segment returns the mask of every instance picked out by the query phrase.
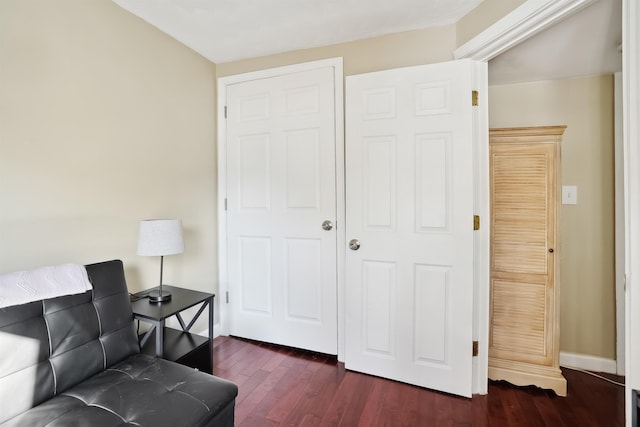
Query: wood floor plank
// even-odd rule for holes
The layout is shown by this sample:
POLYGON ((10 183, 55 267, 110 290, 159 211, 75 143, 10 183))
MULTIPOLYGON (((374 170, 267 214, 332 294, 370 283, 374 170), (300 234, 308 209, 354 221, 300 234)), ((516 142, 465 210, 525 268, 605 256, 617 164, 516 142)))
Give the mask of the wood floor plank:
POLYGON ((502 402, 500 398, 500 388, 504 387, 504 385, 500 383, 494 383, 490 385, 492 390, 488 395, 488 410, 487 417, 489 425, 496 424, 494 425, 508 426, 507 415, 502 402))
POLYGON ((434 425, 436 418, 436 393, 426 393, 420 392, 418 398, 418 415, 421 425, 434 425))
MULTIPOLYGON (((322 363, 314 360, 307 360, 304 369, 297 377, 292 386, 282 397, 271 410, 267 415, 268 419, 281 423, 292 413, 296 410, 306 390, 310 385, 311 380, 317 371, 322 365, 322 363)), ((304 360, 305 355, 301 355, 301 360, 304 360)))
POLYGON ((523 388, 521 393, 515 393, 514 396, 518 403, 521 413, 526 415, 526 424, 531 427, 545 427, 546 424, 535 403, 536 400, 544 398, 545 396, 534 393, 531 389, 523 388))
POLYGON ((232 358, 235 353, 245 348, 246 344, 245 342, 228 337, 217 337, 214 341, 214 360, 217 364, 221 363, 230 358, 232 358))
POLYGON ((261 385, 253 389, 247 399, 242 405, 237 405, 236 414, 236 422, 239 423, 243 422, 245 418, 249 418, 252 416, 260 416, 266 419, 266 415, 275 404, 279 397, 276 387, 286 376, 290 374, 290 370, 286 367, 280 366, 272 371, 261 385))
POLYGON ((406 386, 403 390, 400 399, 400 413, 402 414, 401 425, 406 426, 414 426, 419 425, 420 418, 419 417, 419 400, 420 390, 418 387, 410 386, 406 386))
POLYGON ((243 361, 250 363, 253 354, 255 354, 253 346, 247 346, 236 350, 233 354, 226 358, 221 360, 219 359, 217 362, 217 367, 223 370, 231 371, 235 367, 234 371, 240 371, 237 367, 236 366, 240 364, 241 366, 243 361))
POLYGON ((366 427, 379 425, 379 417, 385 391, 385 384, 383 380, 375 377, 370 377, 371 391, 360 415, 357 426, 360 427, 366 427))
POLYGON ((472 398, 472 402, 471 417, 473 427, 489 427, 489 402, 488 395, 477 395, 472 398))
POLYGON ((507 423, 507 426, 517 427, 527 425, 527 421, 517 398, 517 390, 512 387, 504 387, 499 390, 499 394, 505 414, 507 423))
POLYGON ((287 357, 289 357, 291 353, 290 351, 284 352, 275 352, 271 351, 271 358, 263 365, 262 369, 266 371, 271 372, 277 369, 287 357))
POLYGON ((473 403, 472 399, 467 399, 467 398, 444 395, 451 400, 451 407, 452 413, 453 425, 456 426, 468 425, 469 421, 473 419, 472 416, 472 411, 473 403))
POLYGON ((252 415, 247 418, 241 423, 234 423, 238 427, 276 427, 281 425, 278 423, 257 415, 252 415))
POLYGON ((284 425, 298 425, 302 424, 302 419, 309 418, 306 422, 309 423, 311 419, 317 420, 318 425, 324 414, 324 408, 328 407, 337 389, 339 382, 336 378, 336 370, 334 366, 324 363, 322 363, 309 382, 296 408, 295 412, 290 413, 288 417, 284 420, 284 425))
POLYGON ((292 365, 287 365, 283 362, 274 370, 269 378, 274 382, 269 385, 269 391, 259 402, 256 406, 249 406, 247 409, 251 411, 252 415, 250 418, 254 418, 258 415, 266 419, 269 413, 295 384, 298 380, 304 369, 306 362, 298 360, 299 363, 292 365))
MULTIPOLYGON (((553 392, 532 387, 517 387, 505 382, 489 382, 488 394, 468 399, 346 370, 343 364, 328 356, 295 349, 228 337, 219 337, 214 340, 214 374, 235 382, 239 387, 239 395, 236 401, 236 427, 308 426, 337 427, 417 426, 422 427, 470 426, 477 427, 541 426, 558 427, 588 426, 624 427, 624 388, 578 371, 563 369, 569 388, 568 397, 558 397, 553 392)), ((622 377, 611 376, 614 381, 625 381, 622 377)))
MULTIPOLYGON (((269 375, 269 373, 265 371, 257 371, 239 386, 239 391, 238 395, 236 399, 238 406, 246 399, 250 398, 255 400, 255 392, 266 380, 269 375)), ((245 377, 244 375, 241 376, 245 377)))
POLYGON ((328 405, 322 418, 320 425, 326 427, 330 427, 344 425, 356 425, 369 393, 369 389, 363 385, 364 380, 363 376, 347 372, 346 373, 344 368, 340 369, 342 378, 330 404, 328 405), (358 417, 354 417, 356 413, 358 417))
POLYGON ((548 395, 541 396, 537 396, 533 402, 538 412, 545 423, 545 425, 548 425, 560 427, 569 427, 562 419, 562 417, 558 414, 555 406, 552 401, 552 397, 548 395))
POLYGON ((446 427, 450 427, 454 426, 453 414, 453 410, 452 405, 453 404, 452 397, 441 393, 434 393, 433 397, 434 401, 434 416, 433 421, 430 421, 430 425, 446 427))
MULTIPOLYGON (((408 385, 397 382, 393 382, 389 384, 385 384, 384 391, 379 413, 378 421, 379 425, 403 425, 401 419, 402 415, 401 410, 402 403, 401 398, 404 389, 408 385)), ((385 380, 380 379, 381 382, 385 382, 385 380)))
POLYGON ((240 372, 245 375, 251 375, 255 372, 259 370, 267 371, 262 367, 266 364, 271 360, 273 356, 269 350, 261 347, 255 346, 251 355, 247 358, 243 360, 241 364, 242 368, 241 368, 240 372))

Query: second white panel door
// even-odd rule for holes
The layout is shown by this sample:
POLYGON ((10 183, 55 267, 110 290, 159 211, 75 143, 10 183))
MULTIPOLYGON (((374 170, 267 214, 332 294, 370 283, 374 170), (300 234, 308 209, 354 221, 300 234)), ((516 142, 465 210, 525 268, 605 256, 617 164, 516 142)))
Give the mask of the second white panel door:
POLYGON ((472 365, 473 231, 472 94, 471 83, 474 64, 467 60, 351 76, 347 78, 346 131, 347 239, 351 239, 346 262, 346 368, 465 396, 471 396, 472 365))
POLYGON ((337 354, 336 239, 335 115, 334 72, 332 66, 236 84, 227 87, 227 226, 228 276, 230 293, 229 328, 232 335, 332 354, 337 354))

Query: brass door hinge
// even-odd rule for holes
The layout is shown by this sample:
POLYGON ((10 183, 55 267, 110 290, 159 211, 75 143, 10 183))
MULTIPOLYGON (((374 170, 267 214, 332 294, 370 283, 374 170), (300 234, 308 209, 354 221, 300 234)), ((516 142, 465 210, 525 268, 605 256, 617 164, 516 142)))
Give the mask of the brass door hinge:
POLYGON ((472 357, 477 357, 478 355, 478 350, 479 342, 477 341, 473 341, 472 344, 472 357))
POLYGON ((474 215, 473 218, 473 230, 476 231, 480 229, 480 219, 479 215, 474 215))
POLYGON ((478 106, 478 91, 476 90, 472 90, 472 106, 478 106))

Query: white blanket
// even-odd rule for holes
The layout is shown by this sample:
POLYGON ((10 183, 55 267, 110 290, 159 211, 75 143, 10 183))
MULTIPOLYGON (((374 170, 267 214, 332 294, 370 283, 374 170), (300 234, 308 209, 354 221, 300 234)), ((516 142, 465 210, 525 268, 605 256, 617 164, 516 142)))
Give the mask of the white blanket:
POLYGON ((49 266, 27 271, 14 272, 0 276, 0 308, 22 304, 43 299, 66 295, 82 293, 92 289, 85 267, 77 264, 64 264, 56 266, 49 266))

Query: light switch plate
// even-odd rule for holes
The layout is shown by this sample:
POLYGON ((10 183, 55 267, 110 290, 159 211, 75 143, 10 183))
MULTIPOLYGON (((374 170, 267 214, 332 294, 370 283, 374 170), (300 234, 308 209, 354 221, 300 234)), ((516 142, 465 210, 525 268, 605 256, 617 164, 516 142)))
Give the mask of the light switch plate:
POLYGON ((562 186, 562 204, 569 205, 576 205, 577 203, 577 186, 562 186))

